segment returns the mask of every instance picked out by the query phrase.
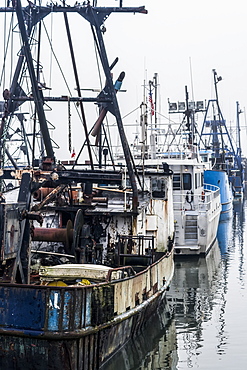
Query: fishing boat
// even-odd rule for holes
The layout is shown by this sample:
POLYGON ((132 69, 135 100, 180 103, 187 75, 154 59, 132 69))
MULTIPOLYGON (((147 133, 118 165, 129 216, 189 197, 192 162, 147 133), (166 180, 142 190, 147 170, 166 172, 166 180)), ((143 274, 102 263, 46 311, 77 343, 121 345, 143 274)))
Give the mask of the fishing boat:
MULTIPOLYGON (((147 13, 144 7, 123 7, 121 0, 117 7, 97 7, 97 1, 67 6, 65 0, 60 6, 52 2, 42 6, 40 1, 29 2, 23 7, 20 0, 7 2, 7 7, 0 9, 1 13, 11 20, 11 27, 21 44, 14 40, 11 46, 11 56, 15 45, 19 48, 16 64, 10 86, 4 86, 1 120, 1 174, 0 233, 1 243, 0 266, 0 367, 24 369, 97 369, 128 340, 137 333, 162 302, 173 276, 174 222, 172 192, 172 171, 166 166, 141 172, 136 170, 126 137, 116 96, 124 77, 122 72, 114 85, 111 71, 118 60, 109 65, 103 38, 105 31, 105 21, 111 13, 147 13), (50 14, 54 17, 63 16, 69 46, 66 65, 71 57, 76 94, 60 91, 60 96, 51 96, 51 88, 40 79, 46 72, 41 63, 43 57, 47 60, 47 47, 41 48, 41 37, 43 29, 47 30, 44 19, 50 14), (89 23, 107 84, 93 97, 83 97, 73 44, 75 40, 71 33, 69 17, 76 23, 77 37, 81 19, 89 23), (50 130, 63 122, 64 112, 54 115, 52 124, 47 120, 53 103, 58 104, 64 102, 68 109, 68 136, 63 129, 62 137, 67 136, 72 158, 66 161, 56 159, 55 135, 51 138, 50 130), (107 111, 112 113, 116 121, 125 159, 125 166, 114 164, 104 121, 107 111), (97 130, 97 144, 91 145, 84 106, 89 101, 97 105, 99 117, 91 128, 97 130), (82 123, 84 135, 80 131, 82 147, 77 157, 72 149, 72 104, 82 123), (84 148, 87 152, 83 162, 78 161, 84 148), (30 122, 32 130, 28 132, 30 122)), ((6 50, 2 63, 4 67, 8 67, 6 50)), ((57 73, 55 83, 59 81, 57 73)))
POLYGON ((241 154, 240 152, 237 153, 235 149, 219 104, 217 85, 222 79, 214 69, 213 72, 215 91, 215 99, 211 99, 208 101, 200 136, 201 137, 200 148, 204 151, 203 155, 208 157, 212 163, 212 172, 205 172, 205 178, 208 183, 219 186, 220 187, 222 210, 221 219, 227 218, 232 216, 233 200, 234 194, 237 196, 243 192, 243 176, 241 154))
POLYGON ((171 152, 167 154, 166 162, 173 171, 173 197, 174 207, 175 229, 175 256, 194 255, 206 255, 215 243, 221 210, 220 195, 219 187, 209 184, 204 177, 205 171, 199 155, 188 159, 188 152, 182 151, 176 154, 171 152))
MULTIPOLYGON (((196 140, 194 118, 194 110, 189 107, 188 92, 186 86, 186 103, 180 103, 180 109, 178 110, 173 103, 169 103, 170 113, 179 113, 183 117, 182 121, 178 123, 170 122, 165 127, 155 119, 152 124, 152 118, 156 116, 154 111, 152 115, 152 109, 156 105, 154 100, 149 111, 150 96, 153 90, 148 93, 149 98, 147 103, 141 105, 141 115, 142 135, 139 141, 135 141, 132 147, 137 168, 142 169, 155 169, 167 166, 173 173, 173 201, 175 224, 175 256, 206 255, 216 240, 217 231, 221 209, 220 195, 219 186, 208 183, 204 177, 205 169, 210 167, 210 163, 203 162, 199 154, 198 146, 196 140), (151 114, 151 124, 148 118, 151 114), (150 131, 150 138, 146 133, 150 131)), ((156 75, 153 82, 147 86, 148 88, 157 86, 156 75)))

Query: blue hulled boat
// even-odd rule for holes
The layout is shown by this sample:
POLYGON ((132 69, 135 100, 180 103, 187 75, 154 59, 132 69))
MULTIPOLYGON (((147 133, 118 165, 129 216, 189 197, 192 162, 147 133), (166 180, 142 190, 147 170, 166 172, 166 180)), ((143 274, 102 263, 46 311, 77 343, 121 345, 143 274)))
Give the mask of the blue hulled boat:
POLYGON ((220 187, 222 210, 222 214, 221 218, 230 217, 232 210, 232 203, 234 196, 238 196, 243 194, 244 184, 243 177, 243 173, 240 148, 234 149, 233 141, 228 131, 225 120, 221 111, 219 104, 217 88, 217 83, 223 79, 213 70, 214 81, 216 98, 208 101, 203 123, 200 138, 201 136, 201 148, 204 156, 212 162, 212 171, 205 171, 205 181, 213 185, 216 185, 220 187))
POLYGON ((221 205, 222 207, 220 219, 222 220, 222 219, 230 216, 232 212, 233 204, 232 205, 233 199, 233 195, 231 187, 229 181, 227 173, 225 171, 217 170, 206 170, 204 173, 204 181, 208 184, 214 185, 219 187, 220 189, 221 205))

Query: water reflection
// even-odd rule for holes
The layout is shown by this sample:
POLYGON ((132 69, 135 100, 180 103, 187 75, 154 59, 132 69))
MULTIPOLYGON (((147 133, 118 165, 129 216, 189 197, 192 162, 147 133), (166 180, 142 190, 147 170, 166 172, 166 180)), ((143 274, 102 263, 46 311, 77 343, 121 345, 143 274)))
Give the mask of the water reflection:
POLYGON ((234 206, 233 227, 233 236, 234 244, 233 242, 234 247, 239 249, 239 280, 242 286, 243 284, 244 286, 244 278, 246 273, 245 270, 244 264, 245 260, 244 249, 244 242, 245 220, 245 202, 244 200, 240 200, 235 202, 234 201, 234 206))
POLYGON ((217 233, 217 237, 220 250, 223 257, 224 257, 227 255, 228 249, 228 245, 231 245, 231 240, 230 240, 232 232, 232 219, 229 219, 221 221, 220 220, 217 233))
POLYGON ((232 217, 225 220, 221 220, 219 223, 217 234, 218 243, 221 251, 222 257, 225 258, 227 257, 229 252, 228 248, 234 247, 235 244, 243 245, 243 231, 245 226, 244 221, 244 199, 235 199, 233 205, 233 212, 232 217), (234 239, 237 238, 237 240, 234 239))
POLYGON ((206 257, 202 258, 175 261, 175 272, 170 291, 167 295, 168 308, 164 306, 163 313, 158 313, 146 329, 119 354, 112 366, 104 369, 133 370, 147 369, 158 370, 189 369, 212 370, 219 369, 230 370, 235 369, 242 370, 246 369, 247 357, 247 337, 246 332, 247 312, 246 308, 247 296, 247 255, 247 236, 246 223, 247 201, 238 199, 234 204, 232 218, 220 222, 217 238, 217 242, 206 257), (172 313, 171 319, 167 320, 166 309, 172 313))
POLYGON ((175 322, 171 315, 170 308, 166 299, 164 299, 158 310, 150 319, 146 324, 145 329, 137 336, 129 341, 114 357, 101 367, 101 370, 117 370, 144 369, 168 369, 175 370, 177 363, 176 340, 176 333, 175 322))
POLYGON ((184 364, 185 368, 191 367, 196 356, 200 354, 203 343, 203 325, 212 318, 212 310, 214 303, 215 296, 217 293, 217 283, 219 279, 220 265, 220 251, 217 241, 210 251, 206 258, 199 258, 192 260, 183 260, 175 262, 175 274, 172 283, 171 290, 168 297, 173 310, 176 324, 177 342, 179 357, 179 362, 184 364))
POLYGON ((176 268, 171 291, 171 302, 173 303, 176 329, 178 360, 177 369, 199 368, 204 369, 245 369, 247 358, 246 348, 247 342, 245 325, 247 317, 246 303, 247 299, 246 282, 246 254, 247 240, 245 218, 247 210, 245 200, 234 202, 232 218, 220 222, 218 234, 218 247, 214 247, 206 258, 193 261, 176 262, 176 268))

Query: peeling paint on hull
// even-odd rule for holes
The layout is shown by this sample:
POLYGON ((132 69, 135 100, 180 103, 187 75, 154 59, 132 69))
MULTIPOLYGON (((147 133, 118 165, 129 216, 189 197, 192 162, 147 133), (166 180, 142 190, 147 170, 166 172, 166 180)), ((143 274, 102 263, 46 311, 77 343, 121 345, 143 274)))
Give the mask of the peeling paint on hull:
POLYGON ((0 368, 6 368, 6 363, 14 369, 36 370, 45 369, 82 370, 97 369, 115 352, 140 330, 148 319, 157 308, 161 300, 163 299, 172 277, 174 267, 173 254, 162 256, 162 258, 142 272, 130 278, 109 283, 102 283, 81 288, 55 287, 1 284, 0 297, 2 312, 9 313, 2 316, 0 324, 0 368), (134 300, 135 296, 144 290, 148 292, 140 300, 138 305, 134 300), (129 300, 124 299, 129 288, 129 300))
POLYGON ((125 320, 117 324, 91 334, 82 338, 66 340, 46 340, 27 337, 9 336, 4 336, 0 335, 0 368, 10 370, 14 369, 27 370, 56 370, 60 369, 67 370, 94 370, 99 368, 109 356, 107 353, 114 353, 117 349, 122 347, 133 335, 138 333, 150 316, 157 308, 164 295, 159 295, 155 301, 144 310, 138 312, 129 320, 125 320))

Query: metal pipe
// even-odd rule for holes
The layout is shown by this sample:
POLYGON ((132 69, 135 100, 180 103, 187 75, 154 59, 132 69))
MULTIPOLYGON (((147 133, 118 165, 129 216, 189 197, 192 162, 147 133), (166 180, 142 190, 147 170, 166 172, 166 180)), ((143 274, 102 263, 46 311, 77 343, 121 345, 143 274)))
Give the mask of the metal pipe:
POLYGON ((33 241, 37 241, 58 242, 62 242, 66 243, 67 239, 68 241, 68 238, 71 243, 73 239, 73 229, 67 230, 67 228, 33 228, 31 231, 31 236, 33 241))

